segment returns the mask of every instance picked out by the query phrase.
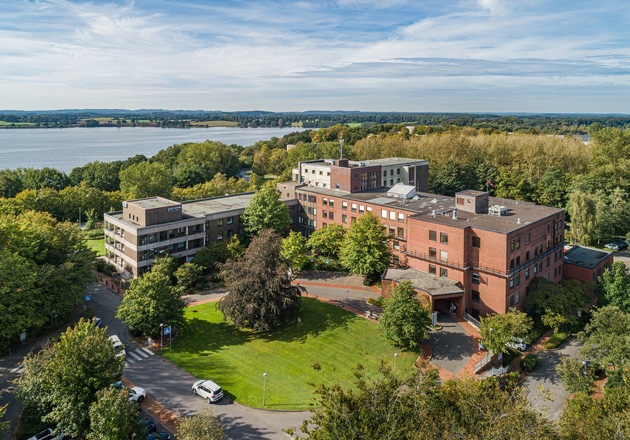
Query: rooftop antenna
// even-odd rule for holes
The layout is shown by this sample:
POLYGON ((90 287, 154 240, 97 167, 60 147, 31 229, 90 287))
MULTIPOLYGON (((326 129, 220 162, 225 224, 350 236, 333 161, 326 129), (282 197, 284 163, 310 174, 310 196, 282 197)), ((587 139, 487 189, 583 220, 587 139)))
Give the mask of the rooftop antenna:
POLYGON ((343 159, 343 143, 344 141, 343 136, 341 133, 340 136, 339 140, 340 146, 340 160, 343 159))

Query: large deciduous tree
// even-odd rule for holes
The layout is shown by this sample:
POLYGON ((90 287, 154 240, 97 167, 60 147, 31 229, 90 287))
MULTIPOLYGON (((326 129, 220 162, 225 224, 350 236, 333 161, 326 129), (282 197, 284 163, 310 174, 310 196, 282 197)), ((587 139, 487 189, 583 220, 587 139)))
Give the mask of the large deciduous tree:
POLYGON ((300 233, 292 230, 287 237, 282 240, 281 257, 288 262, 292 270, 298 272, 304 269, 310 261, 310 257, 306 247, 306 238, 300 233))
POLYGON ((431 323, 430 312, 422 303, 409 281, 404 281, 396 286, 393 293, 393 296, 385 301, 383 313, 379 323, 386 337, 391 340, 398 346, 408 349, 413 350, 417 349, 420 345, 421 341, 427 337, 427 332, 426 327, 431 323))
POLYGON ((139 439, 144 438, 146 429, 141 422, 138 421, 139 407, 134 403, 129 401, 129 395, 126 389, 117 389, 113 387, 107 387, 98 391, 96 395, 97 400, 90 405, 89 410, 90 428, 87 437, 88 440, 127 440, 136 438, 139 439))
POLYGON ((24 404, 40 414, 44 422, 53 424, 61 431, 73 437, 83 437, 89 430, 89 408, 96 400, 96 392, 121 379, 123 360, 115 356, 114 349, 104 329, 96 327, 90 320, 81 319, 74 327, 61 334, 58 342, 48 344, 38 353, 28 355, 24 361, 24 370, 15 382, 17 386, 17 395, 24 404))
POLYGON ((204 408, 195 415, 183 417, 180 421, 178 428, 178 438, 181 440, 223 440, 227 439, 223 427, 219 421, 214 415, 210 409, 204 408))
POLYGON ((533 321, 528 315, 513 308, 511 308, 505 315, 493 314, 480 318, 481 324, 480 333, 487 348, 497 353, 508 353, 509 349, 506 345, 514 337, 523 337, 530 332, 533 326, 533 321))
POLYGON ((119 172, 120 182, 120 190, 128 199, 135 199, 147 197, 159 196, 169 198, 172 188, 172 180, 170 172, 163 164, 158 163, 141 162, 123 169, 119 172))
POLYGON ((630 313, 630 275, 626 266, 623 262, 618 261, 613 264, 612 268, 605 270, 599 279, 598 290, 605 304, 616 306, 626 313, 630 313))
POLYGON ((353 273, 364 275, 369 275, 383 272, 388 264, 390 256, 390 251, 387 243, 388 237, 384 227, 376 216, 371 213, 367 214, 359 218, 350 228, 346 234, 341 248, 339 254, 339 258, 342 265, 353 273))
POLYGON ((603 367, 612 366, 623 367, 627 367, 630 360, 630 314, 624 312, 617 307, 613 306, 605 306, 594 311, 591 320, 585 327, 584 331, 579 334, 579 338, 583 341, 584 345, 580 349, 580 353, 586 358, 603 367))
POLYGON ((313 232, 309 238, 307 245, 315 254, 328 258, 338 258, 347 229, 343 226, 338 224, 330 224, 313 232))
POLYGON ((294 319, 299 309, 301 291, 299 287, 292 285, 288 273, 288 267, 280 260, 281 241, 280 236, 272 230, 266 229, 261 231, 259 235, 254 238, 242 256, 235 260, 229 260, 220 266, 221 276, 225 282, 228 293, 224 296, 219 304, 220 310, 233 321, 237 327, 245 327, 260 331, 268 331, 294 319))
POLYGON ((398 381, 389 370, 383 370, 383 377, 368 379, 360 368, 356 374, 357 380, 353 387, 343 388, 339 383, 331 386, 319 385, 315 388, 317 406, 312 412, 312 417, 303 423, 302 430, 311 440, 362 439, 392 439, 403 440, 432 439, 439 440, 462 439, 498 439, 509 438, 527 440, 532 438, 557 439, 553 424, 529 405, 515 377, 510 376, 500 379, 494 378, 482 380, 462 379, 452 380, 441 384, 436 370, 420 372, 398 381))
POLYGON ((117 316, 127 324, 132 332, 138 333, 148 336, 156 336, 160 334, 160 324, 177 325, 183 323, 183 316, 184 302, 181 298, 180 293, 172 284, 171 274, 166 268, 168 264, 156 264, 150 271, 132 281, 130 288, 126 291, 125 295, 118 309, 117 316))
POLYGON ((264 187, 255 194, 242 214, 242 219, 245 231, 252 236, 253 236, 263 229, 270 228, 277 232, 281 233, 290 226, 288 207, 280 200, 280 195, 276 189, 272 187, 264 187))

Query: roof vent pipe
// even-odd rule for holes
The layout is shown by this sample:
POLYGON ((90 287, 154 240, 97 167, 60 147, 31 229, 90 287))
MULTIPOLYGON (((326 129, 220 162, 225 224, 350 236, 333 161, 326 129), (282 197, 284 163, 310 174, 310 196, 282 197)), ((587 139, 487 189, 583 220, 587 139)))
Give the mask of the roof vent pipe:
POLYGON ((453 219, 456 220, 458 219, 458 214, 457 209, 454 209, 453 212, 453 219))
POLYGON ((521 224, 521 220, 519 217, 517 220, 517 224, 521 224))
POLYGON ((435 217, 436 215, 436 210, 432 210, 432 216, 435 217))

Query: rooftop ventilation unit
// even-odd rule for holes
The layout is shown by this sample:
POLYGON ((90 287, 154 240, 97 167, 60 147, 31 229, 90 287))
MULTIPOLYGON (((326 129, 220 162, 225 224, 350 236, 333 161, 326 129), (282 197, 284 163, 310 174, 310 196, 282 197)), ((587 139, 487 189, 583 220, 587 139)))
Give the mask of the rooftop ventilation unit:
POLYGON ((506 206, 500 205, 493 205, 489 207, 488 211, 489 215, 500 216, 506 216, 508 213, 508 209, 506 206))

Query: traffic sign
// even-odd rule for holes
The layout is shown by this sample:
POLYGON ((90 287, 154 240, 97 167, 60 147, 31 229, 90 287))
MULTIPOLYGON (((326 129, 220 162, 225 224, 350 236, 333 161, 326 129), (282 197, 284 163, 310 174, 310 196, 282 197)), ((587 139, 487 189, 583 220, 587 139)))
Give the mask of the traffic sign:
POLYGON ((90 301, 91 299, 91 295, 87 294, 85 296, 85 301, 90 301))
POLYGON ((164 327, 163 334, 165 335, 169 335, 171 332, 171 326, 166 326, 168 327, 164 327))

